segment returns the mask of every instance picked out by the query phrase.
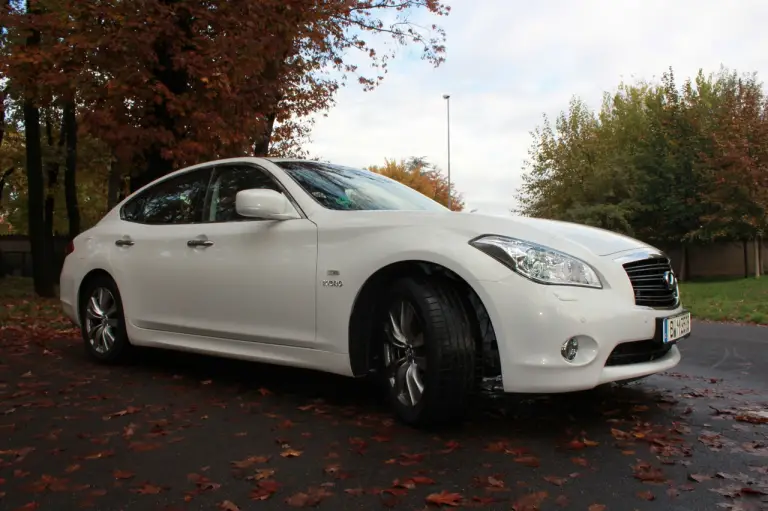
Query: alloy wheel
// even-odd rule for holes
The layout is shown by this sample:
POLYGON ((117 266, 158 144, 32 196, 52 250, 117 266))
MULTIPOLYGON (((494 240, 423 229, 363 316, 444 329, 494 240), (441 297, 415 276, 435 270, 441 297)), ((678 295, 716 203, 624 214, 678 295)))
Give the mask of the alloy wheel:
POLYGON ((112 348, 116 340, 117 329, 119 323, 117 302, 112 292, 107 287, 98 287, 92 293, 87 303, 85 314, 85 324, 86 334, 90 344, 94 351, 101 355, 107 354, 112 348))
POLYGON ((401 300, 395 302, 389 310, 384 322, 385 341, 384 343, 383 358, 387 379, 391 388, 395 391, 397 398, 402 404, 412 407, 419 403, 425 390, 424 377, 426 369, 426 347, 424 339, 424 327, 413 305, 409 301, 401 300))

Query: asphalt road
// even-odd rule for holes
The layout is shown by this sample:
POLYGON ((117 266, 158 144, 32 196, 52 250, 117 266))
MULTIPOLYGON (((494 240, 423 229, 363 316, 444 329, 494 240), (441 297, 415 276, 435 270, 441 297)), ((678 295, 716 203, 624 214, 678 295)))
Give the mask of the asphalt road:
POLYGON ((750 410, 768 410, 768 328, 695 323, 693 336, 683 342, 683 361, 674 371, 623 387, 611 387, 575 394, 524 400, 512 398, 478 400, 470 423, 433 434, 416 431, 392 422, 386 408, 367 385, 347 379, 303 371, 166 352, 145 352, 140 361, 127 367, 105 368, 88 363, 77 340, 69 336, 24 339, 12 330, 0 331, 0 510, 106 510, 287 509, 315 504, 320 509, 435 509, 427 501, 432 494, 465 508, 536 510, 574 509, 588 511, 768 509, 768 446, 768 425, 749 422, 750 410))

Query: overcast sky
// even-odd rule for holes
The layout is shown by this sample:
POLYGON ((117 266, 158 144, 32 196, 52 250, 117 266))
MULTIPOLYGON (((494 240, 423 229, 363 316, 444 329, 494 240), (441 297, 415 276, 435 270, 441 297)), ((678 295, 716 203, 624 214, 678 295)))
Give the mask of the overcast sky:
POLYGON ((515 206, 514 196, 531 141, 530 131, 541 124, 543 112, 553 117, 566 107, 572 95, 578 95, 595 108, 599 107, 603 91, 613 90, 622 79, 659 77, 671 64, 679 82, 703 68, 706 73, 717 71, 721 64, 740 72, 757 71, 760 79, 768 79, 768 0, 696 0, 542 0, 535 2, 516 0, 446 0, 453 10, 448 17, 434 19, 447 30, 447 61, 436 69, 405 51, 392 66, 382 85, 368 93, 353 83, 340 92, 336 107, 317 121, 309 149, 312 156, 357 167, 383 163, 385 158, 424 156, 445 170, 447 166, 446 137, 446 104, 441 95, 451 94, 451 176, 455 186, 464 196, 467 207, 496 213, 515 206))

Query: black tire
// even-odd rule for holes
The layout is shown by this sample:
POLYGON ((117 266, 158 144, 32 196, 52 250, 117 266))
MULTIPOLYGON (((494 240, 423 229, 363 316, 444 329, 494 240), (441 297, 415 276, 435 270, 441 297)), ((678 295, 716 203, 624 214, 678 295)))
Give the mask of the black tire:
POLYGON ((133 350, 127 335, 122 300, 116 284, 109 276, 99 275, 90 279, 85 283, 80 296, 79 310, 81 326, 81 334, 87 354, 95 361, 107 364, 115 364, 127 361, 130 357, 133 350), (89 314, 89 302, 101 291, 107 291, 111 300, 105 302, 109 312, 107 320, 100 324, 93 315, 89 314), (111 326, 107 329, 114 341, 109 344, 107 350, 105 344, 99 345, 98 341, 103 342, 103 337, 97 335, 95 340, 91 339, 91 334, 97 331, 101 325, 102 329, 106 323, 111 326))
MULTIPOLYGON (((374 327, 378 335, 379 365, 377 373, 382 384, 387 390, 389 402, 396 416, 403 422, 415 427, 428 427, 459 422, 467 410, 475 384, 475 348, 470 321, 461 297, 451 283, 441 278, 410 277, 398 279, 388 287, 379 302, 374 327), (390 317, 390 310, 397 309, 403 310, 403 303, 410 305, 418 323, 411 326, 412 335, 417 341, 412 343, 412 350, 396 348, 391 338, 393 321, 390 317), (413 393, 399 391, 407 387, 406 370, 396 374, 391 368, 413 365, 412 374, 416 374, 423 390, 418 400, 413 399, 413 393), (392 363, 393 359, 411 361, 398 365, 392 363), (401 375, 400 379, 391 377, 401 375)), ((418 389, 418 385, 411 380, 411 388, 418 389)))

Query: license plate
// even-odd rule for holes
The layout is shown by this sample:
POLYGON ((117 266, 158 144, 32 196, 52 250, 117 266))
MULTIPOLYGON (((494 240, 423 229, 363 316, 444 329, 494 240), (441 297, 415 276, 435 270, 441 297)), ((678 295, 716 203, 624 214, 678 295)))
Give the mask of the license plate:
POLYGON ((689 312, 686 312, 675 316, 664 318, 662 325, 663 333, 663 342, 667 343, 675 341, 687 335, 691 332, 691 316, 689 312))

